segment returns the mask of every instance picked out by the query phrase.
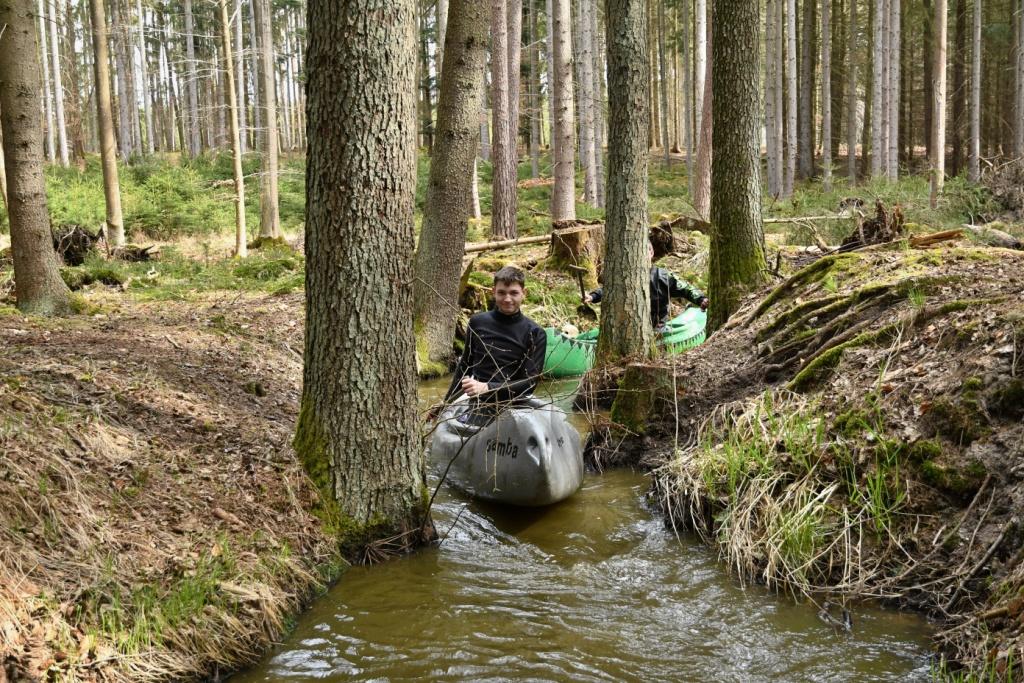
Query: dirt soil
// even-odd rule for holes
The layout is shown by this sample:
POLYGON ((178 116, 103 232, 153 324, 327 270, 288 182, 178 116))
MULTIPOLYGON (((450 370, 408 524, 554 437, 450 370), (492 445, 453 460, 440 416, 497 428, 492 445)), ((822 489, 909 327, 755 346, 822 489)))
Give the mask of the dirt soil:
POLYGON ((302 293, 278 297, 233 295, 183 303, 134 304, 114 294, 101 303, 106 313, 60 320, 28 318, 7 312, 0 316, 0 535, 0 680, 201 680, 252 661, 280 636, 292 614, 341 569, 342 562, 308 510, 315 494, 290 449, 301 383, 302 293))
MULTIPOLYGON (((1024 661, 1024 335, 1024 254, 1012 250, 955 246, 925 250, 909 249, 903 244, 826 257, 753 295, 727 325, 696 350, 653 363, 676 381, 661 382, 645 424, 607 427, 592 446, 591 457, 607 465, 639 461, 651 469, 671 523, 701 532, 745 578, 811 596, 828 593, 843 601, 874 597, 927 611, 943 624, 937 642, 949 666, 1009 679, 1024 661)), ((618 368, 611 380, 631 371, 618 368)))

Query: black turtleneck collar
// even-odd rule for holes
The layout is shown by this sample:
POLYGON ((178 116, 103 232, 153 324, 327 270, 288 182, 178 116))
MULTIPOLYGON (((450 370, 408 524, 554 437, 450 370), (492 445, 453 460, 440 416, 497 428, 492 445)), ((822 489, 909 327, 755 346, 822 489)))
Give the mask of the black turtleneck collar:
POLYGON ((521 309, 514 314, 510 315, 502 313, 499 309, 493 308, 490 312, 496 321, 507 324, 513 324, 518 322, 523 319, 524 316, 521 309))

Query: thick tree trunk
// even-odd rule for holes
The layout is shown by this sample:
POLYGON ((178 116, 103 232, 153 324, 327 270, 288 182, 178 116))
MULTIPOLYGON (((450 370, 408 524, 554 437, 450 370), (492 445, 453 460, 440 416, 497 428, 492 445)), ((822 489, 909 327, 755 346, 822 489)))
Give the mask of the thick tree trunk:
POLYGON ((124 234, 119 185, 110 96, 109 60, 103 0, 90 0, 94 58, 95 86, 100 148, 102 163, 106 212, 106 220, 105 231, 108 242, 114 247, 124 246, 124 234))
POLYGON ((0 126, 4 133, 2 140, 5 178, 7 182, 7 203, 15 277, 17 306, 22 312, 38 314, 65 314, 68 310, 69 292, 59 274, 57 258, 52 245, 44 175, 44 160, 41 146, 38 50, 32 0, 0 0, 0 24, 4 29, 0 45, 0 126))
POLYGON ((493 164, 492 185, 492 238, 497 239, 511 239, 517 235, 516 217, 517 203, 516 175, 514 165, 514 136, 511 119, 509 84, 509 59, 508 0, 492 0, 491 27, 491 37, 492 125, 494 129, 492 151, 493 164))
POLYGON ((823 188, 826 192, 831 191, 832 183, 832 115, 831 106, 832 102, 831 85, 831 0, 821 0, 821 69, 822 89, 821 96, 822 118, 822 159, 823 173, 822 180, 823 188))
POLYGON ((420 360, 449 365, 452 359, 452 343, 459 314, 458 291, 471 202, 472 182, 479 138, 477 124, 483 92, 484 71, 487 59, 488 17, 486 5, 475 0, 451 0, 445 50, 446 68, 442 71, 437 116, 437 145, 432 156, 423 221, 416 253, 415 310, 415 327, 424 344, 420 360))
POLYGON ((754 0, 716 0, 714 12, 712 52, 714 88, 715 92, 712 185, 711 222, 713 226, 710 250, 709 277, 709 295, 712 301, 708 324, 711 331, 720 327, 735 310, 744 294, 764 281, 766 269, 760 199, 759 107, 758 86, 758 3, 754 0))
POLYGON ((602 332, 598 341, 597 355, 603 361, 632 356, 649 357, 652 349, 652 331, 649 321, 650 298, 648 283, 649 259, 647 206, 648 184, 648 138, 649 117, 647 87, 649 83, 645 7, 645 0, 607 0, 609 103, 609 178, 605 233, 604 296, 601 313, 602 332))
POLYGON ((252 0, 252 7, 258 35, 258 49, 260 64, 257 73, 259 84, 260 107, 265 128, 260 135, 260 147, 262 154, 260 190, 260 237, 280 238, 281 232, 279 210, 278 179, 278 145, 277 108, 274 83, 274 65, 272 19, 270 0, 252 0))
POLYGON ((65 97, 60 60, 60 47, 58 37, 58 28, 59 24, 57 0, 45 0, 48 8, 49 16, 48 22, 49 26, 51 54, 47 56, 52 62, 54 93, 55 106, 54 110, 59 157, 61 165, 67 167, 69 163, 69 156, 67 134, 65 120, 65 97))
POLYGON ((797 115, 798 99, 796 15, 798 10, 796 0, 785 0, 786 34, 785 38, 786 54, 786 154, 782 198, 788 198, 792 196, 796 174, 797 149, 798 145, 797 115))
POLYGON ((296 452, 324 496, 323 511, 335 530, 347 529, 343 543, 361 545, 373 540, 418 529, 424 520, 424 475, 416 410, 415 340, 408 321, 412 318, 416 131, 416 10, 414 0, 355 0, 342 6, 327 0, 310 0, 308 7, 308 87, 309 137, 307 180, 306 281, 307 313, 302 401, 295 442, 296 452))
POLYGON ((233 155, 236 214, 236 235, 235 256, 244 258, 247 254, 244 191, 244 178, 242 166, 242 156, 238 101, 236 92, 234 63, 231 42, 231 22, 227 8, 227 0, 219 0, 221 25, 221 38, 223 58, 222 74, 226 82, 226 98, 229 110, 230 128, 230 138, 233 155))
POLYGON ((48 159, 52 164, 56 159, 55 130, 53 108, 53 99, 51 94, 50 67, 48 58, 48 34, 46 25, 45 0, 38 0, 38 11, 39 43, 37 47, 36 58, 36 64, 42 63, 43 107, 45 114, 46 128, 45 132, 46 152, 48 159))
POLYGON ((817 48, 816 23, 816 0, 804 0, 801 35, 800 72, 800 100, 798 110, 798 177, 802 179, 810 178, 814 174, 815 130, 815 83, 817 48))
POLYGON ((945 169, 946 91, 947 10, 946 0, 935 0, 935 10, 934 19, 935 25, 934 38, 935 46, 933 70, 934 84, 932 147, 932 172, 930 198, 930 204, 933 209, 937 207, 938 199, 944 184, 945 169))
POLYGON ((888 74, 889 82, 887 104, 888 108, 887 121, 887 175, 889 180, 894 182, 898 179, 899 157, 899 122, 900 86, 901 0, 888 0, 889 8, 889 19, 888 23, 889 33, 889 55, 888 74))
MULTIPOLYGON (((970 111, 970 134, 968 158, 968 179, 973 182, 977 182, 980 178, 980 124, 981 102, 981 68, 982 46, 981 34, 982 24, 982 0, 974 0, 972 28, 972 53, 971 76, 970 111)), ((1017 113, 1019 118, 1024 117, 1024 110, 1017 113)))
POLYGON ((554 157, 553 168, 554 182, 551 201, 551 214, 554 221, 575 219, 575 122, 573 98, 571 19, 569 0, 552 0, 553 83, 554 116, 553 125, 554 157))
POLYGON ((857 0, 850 0, 850 12, 847 39, 847 59, 846 63, 847 79, 847 175, 850 186, 855 185, 857 177, 856 155, 857 145, 857 48, 857 0))
POLYGON ((189 156, 195 157, 199 155, 201 147, 200 140, 200 129, 198 105, 197 77, 194 35, 194 24, 192 6, 192 0, 184 0, 184 24, 186 51, 186 62, 188 123, 186 127, 188 132, 188 150, 189 156))

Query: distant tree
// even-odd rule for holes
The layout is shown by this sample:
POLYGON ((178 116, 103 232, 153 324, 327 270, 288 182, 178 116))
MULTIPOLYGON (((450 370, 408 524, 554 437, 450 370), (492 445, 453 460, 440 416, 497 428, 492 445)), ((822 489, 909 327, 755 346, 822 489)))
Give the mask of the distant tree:
POLYGON ((823 170, 822 183, 824 191, 830 191, 832 184, 832 123, 831 64, 831 0, 821 0, 821 66, 822 92, 821 96, 822 118, 822 162, 823 170))
POLYGON ((34 21, 35 11, 32 0, 0 0, 0 24, 4 29, 0 42, 0 127, 3 131, 4 170, 7 183, 7 202, 15 276, 17 306, 22 312, 40 314, 62 314, 68 312, 69 292, 59 273, 56 253, 53 249, 43 171, 44 161, 40 123, 39 65, 34 21))
POLYGON ((244 190, 244 178, 242 166, 242 156, 238 101, 236 92, 235 75, 231 42, 231 23, 227 8, 227 0, 219 0, 221 31, 221 40, 223 60, 222 71, 227 84, 226 100, 228 105, 230 122, 230 141, 233 157, 235 188, 236 218, 236 234, 235 255, 242 258, 247 254, 244 190))
MULTIPOLYGON (((981 69, 982 47, 981 35, 982 25, 982 0, 974 0, 972 28, 972 51, 970 97, 970 135, 968 157, 968 179, 976 183, 980 177, 980 132, 981 98, 981 69)), ((1018 118, 1024 117, 1024 108, 1018 113, 1018 118)))
POLYGON ((94 59, 95 93, 106 210, 105 231, 108 242, 115 247, 124 246, 124 233, 111 104, 109 69, 109 59, 107 46, 106 23, 103 0, 89 0, 91 15, 94 59))
POLYGON ((798 136, 798 149, 797 168, 798 178, 807 179, 814 175, 815 130, 815 83, 817 48, 817 31, 816 0, 804 0, 802 23, 800 34, 801 43, 799 77, 798 136))
POLYGON ((572 50, 570 0, 552 0, 552 11, 553 89, 554 113, 552 143, 554 150, 553 172, 554 180, 551 202, 551 212, 553 220, 575 220, 575 116, 573 99, 572 50))
POLYGON ((349 543, 360 545, 375 539, 398 536, 408 545, 424 521, 424 475, 416 408, 415 342, 411 323, 413 312, 414 199, 416 175, 416 0, 310 0, 308 4, 308 50, 306 58, 308 125, 306 252, 306 327, 302 400, 295 439, 296 452, 324 498, 324 513, 349 543))
MULTIPOLYGON (((713 60, 707 59, 705 64, 704 91, 701 98, 702 104, 701 126, 699 132, 699 143, 696 157, 694 191, 694 208, 697 214, 702 220, 710 219, 712 161, 714 156, 713 133, 714 119, 713 112, 714 104, 713 81, 713 60)), ((705 44, 710 48, 713 43, 713 37, 709 36, 705 44)), ((709 15, 708 24, 713 25, 709 15)))
POLYGON ((945 168, 946 126, 946 64, 947 42, 947 0, 935 0, 934 25, 934 40, 933 71, 935 75, 933 109, 932 154, 932 170, 930 200, 931 207, 936 208, 944 183, 945 168))
POLYGON ((50 36, 50 54, 43 59, 51 59, 54 81, 54 97, 55 103, 54 110, 60 164, 65 167, 69 165, 69 155, 64 103, 65 97, 60 60, 60 47, 58 38, 59 14, 56 0, 52 1, 46 0, 48 16, 47 20, 50 36))
POLYGON ((259 84, 259 108, 262 112, 262 119, 265 123, 265 129, 260 134, 261 164, 260 197, 260 236, 275 238, 281 236, 278 184, 278 145, 277 106, 274 77, 275 62, 274 53, 271 9, 269 0, 251 0, 258 39, 259 67, 257 73, 257 80, 259 84))
POLYGON ((712 53, 715 101, 714 109, 711 209, 712 236, 710 249, 709 282, 711 305, 708 324, 711 331, 719 328, 735 310, 744 294, 765 281, 766 267, 761 209, 758 70, 759 4, 756 0, 717 0, 714 7, 712 53))
POLYGON ((607 0, 609 103, 609 135, 604 286, 605 296, 601 313, 601 334, 598 341, 597 357, 605 360, 629 356, 647 356, 651 353, 653 338, 649 318, 650 314, 647 193, 648 175, 649 84, 645 0, 607 0))
POLYGON ((201 147, 198 97, 198 79, 195 48, 195 37, 193 7, 192 0, 184 0, 184 37, 186 49, 187 107, 188 112, 187 139, 187 149, 190 156, 194 157, 199 155, 201 147))
POLYGON ((460 310, 457 303, 459 282, 471 204, 472 182, 479 138, 478 119, 483 93, 484 72, 487 60, 488 16, 486 5, 476 0, 451 0, 446 34, 445 65, 442 72, 437 117, 437 140, 432 157, 422 224, 416 254, 415 321, 417 332, 425 342, 425 360, 447 364, 452 360, 452 343, 460 310))
POLYGON ((492 235, 497 239, 507 239, 516 237, 517 190, 515 136, 511 114, 509 43, 518 39, 509 33, 509 0, 492 0, 491 29, 492 42, 491 59, 492 106, 494 136, 492 149, 493 165, 492 190, 492 235))
POLYGON ((797 16, 797 0, 783 0, 785 5, 785 53, 786 75, 786 150, 782 196, 788 198, 792 196, 796 174, 796 167, 798 147, 798 132, 797 119, 798 99, 796 14, 797 16))
POLYGON ((857 37, 857 0, 851 0, 847 39, 847 150, 847 171, 848 181, 851 186, 855 184, 857 175, 856 158, 857 136, 857 67, 856 57, 857 37))

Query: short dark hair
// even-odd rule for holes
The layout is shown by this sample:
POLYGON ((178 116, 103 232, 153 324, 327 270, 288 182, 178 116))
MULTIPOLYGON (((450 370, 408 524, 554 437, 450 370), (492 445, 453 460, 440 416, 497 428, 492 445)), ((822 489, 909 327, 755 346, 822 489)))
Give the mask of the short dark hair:
POLYGON ((494 285, 497 285, 499 282, 507 285, 518 284, 525 289, 525 273, 519 268, 513 265, 506 265, 495 273, 494 278, 494 285))

